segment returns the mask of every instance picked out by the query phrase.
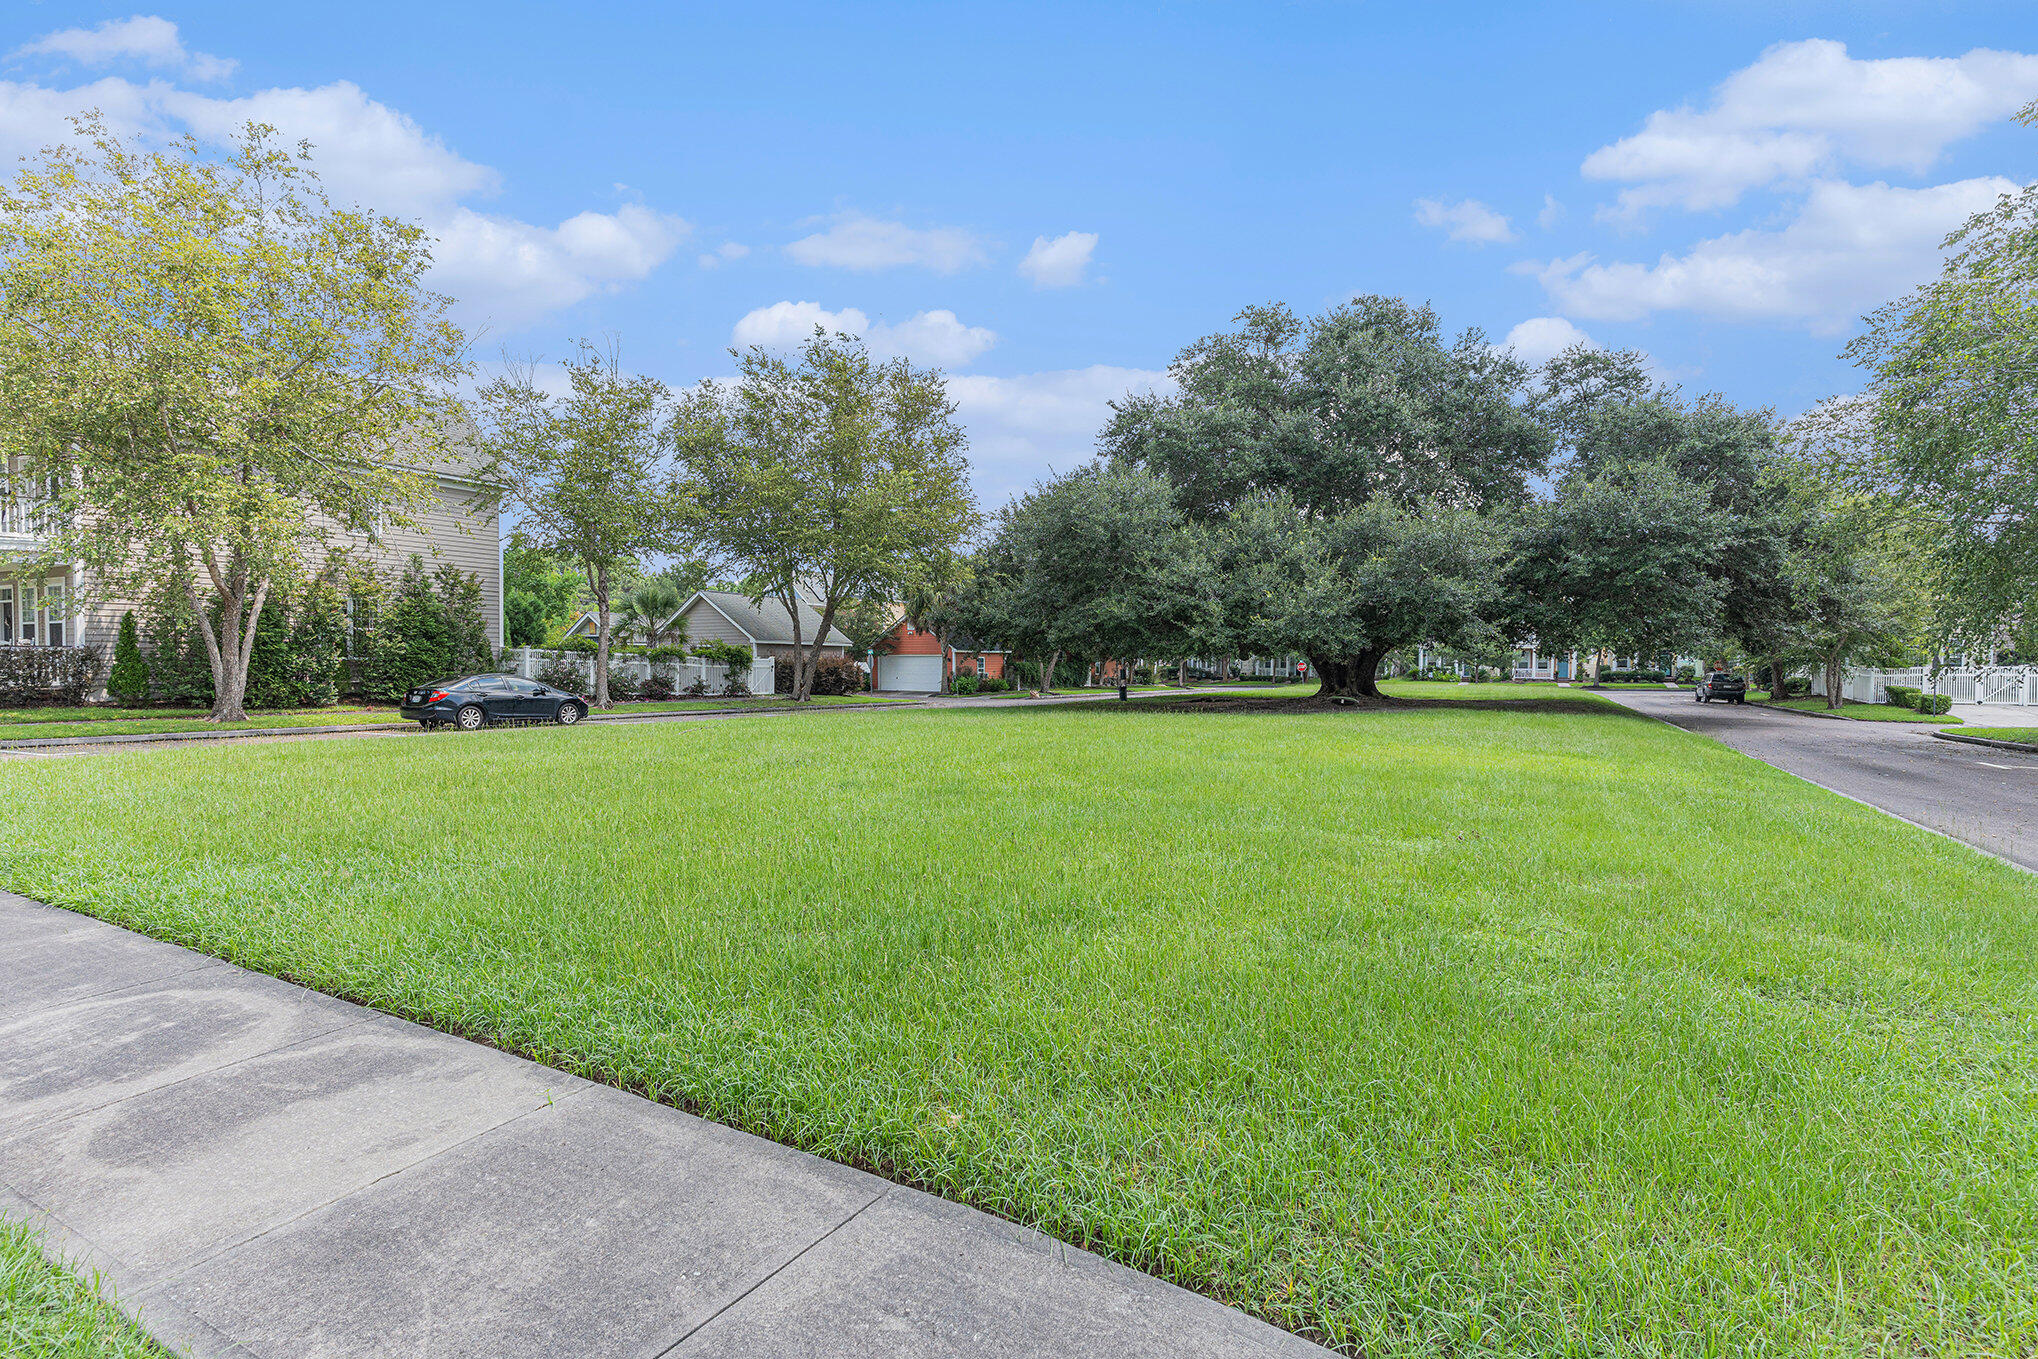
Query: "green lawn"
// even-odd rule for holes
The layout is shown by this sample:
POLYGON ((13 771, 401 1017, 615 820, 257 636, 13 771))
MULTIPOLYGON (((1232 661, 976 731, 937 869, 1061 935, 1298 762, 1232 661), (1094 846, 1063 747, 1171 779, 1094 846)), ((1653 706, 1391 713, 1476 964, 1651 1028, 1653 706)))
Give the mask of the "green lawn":
POLYGON ((0 740, 73 738, 85 736, 154 734, 167 732, 260 730, 337 725, 357 725, 398 721, 394 709, 344 711, 330 709, 304 713, 259 713, 242 723, 215 723, 202 718, 175 718, 171 719, 0 723, 0 740))
POLYGON ((0 1355, 30 1359, 172 1359, 168 1352, 153 1343, 98 1294, 90 1283, 44 1257, 35 1233, 22 1224, 0 1221, 0 1355))
MULTIPOLYGON (((133 708, 92 705, 13 708, 0 708, 0 724, 11 725, 79 722, 138 721, 173 721, 205 718, 208 709, 192 707, 133 708)), ((395 717, 395 708, 384 705, 343 704, 327 708, 259 712, 256 718, 318 718, 332 722, 369 721, 395 717)))
MULTIPOLYGON (((1853 720, 1922 723, 1930 723, 1941 727, 1961 724, 1963 720, 1946 714, 1926 715, 1914 710, 1891 704, 1870 704, 1846 700, 1837 715, 1853 720)), ((1825 713, 1830 711, 1823 696, 1808 696, 1773 702, 1770 706, 1825 713)), ((1764 691, 1751 691, 1748 696, 1751 701, 1770 702, 1764 691)))
MULTIPOLYGON (((711 698, 618 702, 613 709, 614 714, 691 711, 696 710, 754 709, 781 708, 795 706, 789 698, 711 698)), ((808 701, 815 706, 849 706, 878 703, 894 703, 902 700, 892 697, 858 694, 834 696, 815 696, 808 701)))
MULTIPOLYGON (((2038 743, 2038 727, 2028 727, 2020 728, 1987 726, 1967 724, 1962 734, 1988 739, 2028 743, 2038 743)), ((1953 730, 1949 727, 1945 730, 1953 730)))
POLYGON ((0 768, 3 885, 526 1054, 988 1208, 1364 1355, 2028 1354, 2038 1328, 2038 883, 2005 865, 1590 695, 1547 689, 1526 709, 1465 703, 1230 713, 1183 700, 891 712, 867 721, 625 725, 603 736, 540 727, 477 740, 200 746, 0 768), (486 797, 495 839, 444 808, 486 797))

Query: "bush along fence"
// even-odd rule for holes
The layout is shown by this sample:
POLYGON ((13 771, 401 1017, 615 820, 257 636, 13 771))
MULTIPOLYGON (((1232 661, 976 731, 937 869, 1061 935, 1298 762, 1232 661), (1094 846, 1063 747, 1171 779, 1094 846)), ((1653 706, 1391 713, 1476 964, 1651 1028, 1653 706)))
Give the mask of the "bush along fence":
MULTIPOLYGON (((1862 703, 1893 703, 1930 712, 1944 712, 1946 707, 1925 708, 1900 696, 1906 691, 1928 698, 1943 698, 1950 704, 2038 706, 2038 666, 1988 666, 1938 669, 1917 666, 1904 669, 1847 668, 1839 685, 1843 699, 1862 703)), ((1822 668, 1814 672, 1810 691, 1824 696, 1826 687, 1822 668)))
MULTIPOLYGON (((776 665, 770 656, 749 660, 747 648, 735 647, 744 657, 696 655, 681 652, 676 648, 656 648, 649 652, 611 652, 608 688, 613 699, 621 701, 683 697, 749 697, 774 693, 776 665)), ((583 695, 593 693, 595 657, 588 651, 508 648, 501 653, 499 670, 583 695)))

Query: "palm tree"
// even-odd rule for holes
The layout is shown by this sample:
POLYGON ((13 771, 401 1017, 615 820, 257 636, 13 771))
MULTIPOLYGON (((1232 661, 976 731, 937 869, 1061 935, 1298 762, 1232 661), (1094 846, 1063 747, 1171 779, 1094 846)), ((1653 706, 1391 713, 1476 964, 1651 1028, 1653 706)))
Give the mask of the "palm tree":
POLYGON ((666 643, 676 631, 683 643, 685 625, 676 616, 684 600, 675 586, 663 579, 652 579, 637 587, 623 601, 620 616, 623 625, 634 638, 646 646, 656 646, 666 643))

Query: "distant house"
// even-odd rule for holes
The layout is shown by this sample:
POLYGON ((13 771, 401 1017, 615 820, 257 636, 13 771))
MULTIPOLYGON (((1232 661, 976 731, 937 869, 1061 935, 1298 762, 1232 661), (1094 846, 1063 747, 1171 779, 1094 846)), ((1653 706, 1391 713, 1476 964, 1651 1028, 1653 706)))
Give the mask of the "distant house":
MULTIPOLYGON (((792 617, 780 600, 767 598, 758 604, 737 592, 705 590, 692 595, 673 617, 682 622, 690 645, 713 640, 750 647, 755 657, 790 658, 795 646, 792 617)), ((812 603, 802 600, 799 645, 810 647, 821 628, 821 613, 812 603)), ((838 629, 830 627, 820 651, 821 656, 849 656, 853 643, 838 629)))
POLYGON ((882 635, 872 658, 872 688, 880 690, 907 692, 939 692, 948 688, 947 679, 959 674, 971 674, 981 678, 1004 678, 1007 656, 1003 651, 974 648, 968 638, 954 638, 946 648, 932 631, 916 628, 902 616, 882 635))

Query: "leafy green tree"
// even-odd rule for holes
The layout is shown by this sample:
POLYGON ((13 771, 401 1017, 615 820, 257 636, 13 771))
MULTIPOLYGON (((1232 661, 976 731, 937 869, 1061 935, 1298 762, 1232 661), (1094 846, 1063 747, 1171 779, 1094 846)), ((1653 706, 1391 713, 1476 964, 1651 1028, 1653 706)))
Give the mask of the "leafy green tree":
POLYGON ((584 577, 597 620, 594 702, 609 707, 608 680, 616 593, 646 555, 671 549, 686 521, 684 498, 675 487, 663 426, 671 400, 663 383, 624 371, 614 347, 603 353, 585 340, 564 364, 569 391, 555 396, 540 387, 534 367, 517 364, 482 388, 479 398, 489 470, 524 516, 520 530, 527 545, 577 564, 584 577))
POLYGON ((444 659, 444 672, 455 675, 491 669, 495 658, 488 639, 486 620, 482 610, 482 593, 478 578, 471 573, 463 572, 450 563, 443 563, 433 574, 432 585, 445 619, 446 652, 444 659))
MULTIPOLYGON (((1132 398, 1118 405, 1099 442, 1113 460, 1147 467, 1167 478, 1184 509, 1196 520, 1218 525, 1241 514, 1272 517, 1255 531, 1296 536, 1300 544, 1268 584, 1296 593, 1260 608, 1251 590, 1225 589, 1229 631, 1259 638, 1258 654, 1303 651, 1327 694, 1375 694, 1379 662, 1392 648, 1424 638, 1402 630, 1448 617, 1475 626, 1456 606, 1427 617, 1401 594, 1401 574, 1376 568, 1350 555, 1361 544, 1445 555, 1464 564, 1491 560, 1467 525, 1454 525, 1436 537, 1394 521, 1449 513, 1483 516, 1526 502, 1554 447, 1553 435, 1537 415, 1529 367, 1473 329, 1446 343, 1433 310, 1385 297, 1363 297, 1305 322, 1283 306, 1253 307, 1239 314, 1240 329, 1196 342, 1171 365, 1176 393, 1132 398), (1306 598, 1331 611, 1317 626, 1308 625, 1297 603, 1306 598), (1352 590, 1380 589, 1379 596, 1333 594, 1331 579, 1352 590), (1275 617, 1294 630, 1284 635, 1268 626, 1275 617), (1365 517, 1343 526, 1333 521, 1363 512, 1365 517)), ((1453 592, 1457 604, 1499 597, 1491 579, 1478 591, 1453 592)))
POLYGON ((107 684, 109 696, 131 707, 147 702, 150 696, 150 675, 148 662, 140 649, 138 624, 131 609, 123 614, 116 641, 113 662, 107 684))
POLYGON ((773 597, 789 611, 794 627, 792 694, 796 701, 808 699, 821 648, 839 612, 853 601, 900 597, 923 564, 959 547, 979 523, 968 481, 964 437, 940 372, 874 360, 860 339, 819 330, 791 357, 756 348, 734 354, 739 372, 734 385, 708 380, 690 392, 673 427, 698 500, 703 534, 720 553, 752 570, 754 598, 773 597), (804 602, 820 611, 814 637, 805 636, 804 602))
POLYGON ((563 630, 574 614, 578 597, 585 588, 582 572, 550 553, 527 544, 520 529, 503 546, 503 570, 505 646, 540 647, 554 628, 563 630))
POLYGON ((1043 687, 1051 687, 1055 666, 1062 657, 1132 659, 1142 656, 1180 657, 1214 645, 1223 625, 1208 532, 1190 521, 1166 479, 1141 467, 1092 465, 1039 485, 1000 515, 979 585, 960 598, 950 626, 962 625, 982 642, 1043 657, 1043 687))
POLYGON ((543 646, 548 630, 548 621, 543 601, 535 595, 514 590, 506 592, 504 605, 505 643, 509 647, 527 648, 543 646))
MULTIPOLYGON (((1870 375, 1860 396, 1837 399, 1816 412, 1805 428, 1834 455, 1831 470, 1836 479, 1903 526, 1929 553, 1942 590, 1941 608, 1949 634, 1970 645, 1988 645, 2020 619, 2038 615, 2038 440, 2031 436, 2038 420, 2038 195, 2038 182, 1974 215, 1944 242, 1949 252, 1938 278, 1872 314, 1845 354, 1870 375)), ((2019 115, 2026 125, 2038 124, 2038 103, 2019 115)))
POLYGON ((412 526, 435 494, 429 464, 445 458, 454 384, 465 374, 460 333, 444 318, 448 300, 424 286, 431 245, 418 226, 328 203, 311 168, 309 149, 283 150, 272 127, 249 123, 227 157, 210 157, 188 138, 151 150, 84 119, 72 144, 43 151, 0 196, 0 466, 18 468, 11 485, 38 491, 27 503, 40 544, 27 571, 83 562, 90 596, 144 600, 170 585, 184 592, 184 614, 208 661, 214 720, 240 720, 260 615, 274 583, 301 575, 305 563, 382 519, 412 526))
POLYGON ((1516 626, 1533 635, 1543 649, 1651 653, 1694 645, 1694 639, 1717 636, 1724 585, 1715 572, 1716 561, 1730 538, 1732 519, 1714 507, 1707 489, 1679 475, 1665 460, 1641 456, 1576 464, 1559 479, 1554 500, 1524 512, 1515 531, 1508 577, 1516 626))

